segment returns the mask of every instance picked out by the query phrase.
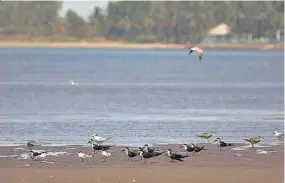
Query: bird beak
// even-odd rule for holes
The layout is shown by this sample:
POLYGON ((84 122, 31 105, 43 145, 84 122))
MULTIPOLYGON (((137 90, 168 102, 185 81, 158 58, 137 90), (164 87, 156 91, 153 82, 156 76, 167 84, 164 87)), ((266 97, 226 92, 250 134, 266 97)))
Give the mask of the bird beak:
POLYGON ((217 140, 214 140, 213 143, 217 142, 217 140))

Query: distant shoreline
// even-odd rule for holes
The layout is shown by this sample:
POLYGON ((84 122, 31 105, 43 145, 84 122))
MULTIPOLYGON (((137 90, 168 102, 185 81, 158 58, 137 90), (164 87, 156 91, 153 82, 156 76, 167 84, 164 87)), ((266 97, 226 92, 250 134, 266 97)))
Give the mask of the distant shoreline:
MULTIPOLYGON (((113 42, 106 41, 100 42, 43 42, 13 41, 0 41, 0 48, 57 48, 93 48, 128 49, 185 49, 189 48, 195 45, 173 44, 150 43, 142 44, 131 43, 113 42)), ((197 45, 206 50, 284 50, 284 46, 280 44, 277 45, 273 44, 234 44, 220 43, 222 44, 217 44, 197 45)))

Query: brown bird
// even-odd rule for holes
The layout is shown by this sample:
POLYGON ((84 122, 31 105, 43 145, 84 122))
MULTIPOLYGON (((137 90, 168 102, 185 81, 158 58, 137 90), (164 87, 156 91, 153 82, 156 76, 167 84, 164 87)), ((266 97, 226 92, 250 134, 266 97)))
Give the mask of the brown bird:
POLYGON ((245 139, 244 140, 250 143, 251 143, 253 149, 254 145, 255 144, 256 144, 260 142, 262 140, 260 139, 264 137, 258 136, 257 137, 253 137, 245 139))
POLYGON ((194 47, 190 49, 189 55, 194 51, 196 51, 198 53, 198 57, 200 61, 201 61, 201 60, 203 56, 203 50, 197 47, 194 47))
POLYGON ((213 136, 213 132, 207 132, 203 133, 200 135, 197 136, 201 138, 207 139, 208 143, 210 143, 209 138, 211 138, 213 136))
POLYGON ((30 140, 29 142, 28 140, 27 146, 29 150, 33 150, 31 149, 37 144, 36 141, 32 140, 30 140))

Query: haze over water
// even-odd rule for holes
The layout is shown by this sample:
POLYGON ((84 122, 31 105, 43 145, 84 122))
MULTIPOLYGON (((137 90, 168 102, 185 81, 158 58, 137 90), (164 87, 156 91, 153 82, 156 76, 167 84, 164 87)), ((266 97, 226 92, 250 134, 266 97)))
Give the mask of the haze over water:
POLYGON ((113 137, 110 143, 120 145, 141 145, 145 143, 179 143, 206 142, 195 136, 202 132, 210 130, 214 132, 225 141, 243 142, 244 137, 258 135, 265 136, 264 142, 275 142, 272 133, 275 129, 283 130, 284 112, 284 63, 283 52, 277 51, 205 51, 204 57, 200 63, 195 55, 188 55, 187 50, 158 50, 82 49, 8 48, 0 50, 0 145, 23 144, 30 139, 34 139, 41 144, 86 144, 89 135, 97 133, 102 136, 113 137), (70 80, 78 82, 78 86, 70 85, 70 80))

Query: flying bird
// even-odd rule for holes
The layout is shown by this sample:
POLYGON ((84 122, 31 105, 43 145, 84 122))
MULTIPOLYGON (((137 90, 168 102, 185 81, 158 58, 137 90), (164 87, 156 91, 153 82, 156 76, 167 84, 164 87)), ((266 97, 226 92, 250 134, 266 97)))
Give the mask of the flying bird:
POLYGON ((190 49, 189 55, 194 51, 198 53, 198 57, 200 61, 201 61, 201 60, 203 56, 203 50, 197 47, 194 47, 190 49))

